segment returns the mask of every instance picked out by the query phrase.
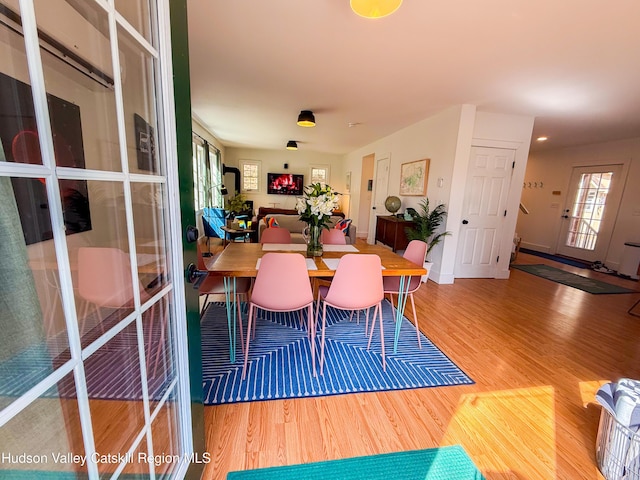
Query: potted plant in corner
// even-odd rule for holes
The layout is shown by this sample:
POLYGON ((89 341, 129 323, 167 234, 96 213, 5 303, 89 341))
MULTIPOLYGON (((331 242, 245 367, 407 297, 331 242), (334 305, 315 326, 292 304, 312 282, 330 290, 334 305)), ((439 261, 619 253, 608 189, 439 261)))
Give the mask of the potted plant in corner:
POLYGON ((427 243, 427 251, 424 264, 425 269, 427 269, 427 274, 422 276, 422 282, 426 282, 428 278, 429 272, 433 264, 430 260, 430 253, 433 248, 443 240, 444 236, 451 234, 447 231, 437 233, 437 230, 443 222, 447 214, 445 204, 441 204, 430 210, 429 198, 425 198, 419 205, 418 211, 412 208, 406 208, 408 212, 415 224, 415 227, 409 227, 405 229, 408 240, 420 240, 427 243))
POLYGON ((238 194, 233 197, 229 198, 226 202, 227 219, 234 220, 237 216, 244 214, 248 209, 245 196, 242 194, 238 194))

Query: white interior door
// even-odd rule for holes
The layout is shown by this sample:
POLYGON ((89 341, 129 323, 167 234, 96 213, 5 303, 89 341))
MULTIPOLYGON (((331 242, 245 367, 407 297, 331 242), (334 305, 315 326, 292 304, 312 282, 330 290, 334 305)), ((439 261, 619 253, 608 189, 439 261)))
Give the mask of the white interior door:
POLYGON ((563 222, 556 250, 558 254, 593 262, 597 260, 604 261, 611 238, 616 213, 620 203, 622 192, 622 164, 593 166, 574 167, 572 173, 568 189, 567 200, 563 214, 563 222))
POLYGON ((455 278, 494 278, 497 264, 502 229, 506 214, 506 204, 515 158, 515 150, 481 147, 472 147, 471 158, 469 163, 461 226, 455 268, 455 278))
POLYGON ((370 215, 368 241, 371 244, 375 243, 375 233, 376 217, 379 215, 385 215, 387 212, 384 204, 388 194, 388 186, 390 163, 390 157, 387 155, 375 160, 375 166, 374 179, 373 204, 370 215))
POLYGON ((175 231, 179 220, 175 127, 171 79, 171 56, 168 43, 168 2, 20 1, 0 1, 0 47, 3 53, 0 93, 0 317, 0 452, 15 457, 0 463, 0 477, 112 478, 123 472, 143 478, 172 478, 184 476, 193 447, 186 352, 185 313, 181 235, 175 231))

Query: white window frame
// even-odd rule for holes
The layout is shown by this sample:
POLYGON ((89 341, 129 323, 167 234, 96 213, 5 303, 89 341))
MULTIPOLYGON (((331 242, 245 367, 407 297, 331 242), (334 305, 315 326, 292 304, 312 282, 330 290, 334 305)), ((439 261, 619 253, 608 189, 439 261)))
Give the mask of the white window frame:
POLYGON ((262 162, 258 160, 240 160, 239 165, 241 180, 240 186, 241 188, 240 193, 260 193, 262 190, 261 186, 263 182, 261 178, 262 176, 262 162), (245 188, 245 166, 257 166, 256 172, 257 171, 256 175, 257 185, 255 189, 249 188, 245 188))
POLYGON ((309 170, 309 180, 307 184, 317 183, 319 180, 314 179, 314 170, 324 170, 325 174, 325 181, 320 183, 330 184, 330 165, 310 165, 309 170))

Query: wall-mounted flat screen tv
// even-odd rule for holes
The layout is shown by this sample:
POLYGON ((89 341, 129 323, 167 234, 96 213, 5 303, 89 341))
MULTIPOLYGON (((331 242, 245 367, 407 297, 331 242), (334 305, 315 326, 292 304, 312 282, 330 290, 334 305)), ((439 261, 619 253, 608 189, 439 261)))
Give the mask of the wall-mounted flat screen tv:
POLYGON ((293 174, 267 173, 267 193, 270 194, 297 195, 303 195, 304 177, 302 174, 293 174))

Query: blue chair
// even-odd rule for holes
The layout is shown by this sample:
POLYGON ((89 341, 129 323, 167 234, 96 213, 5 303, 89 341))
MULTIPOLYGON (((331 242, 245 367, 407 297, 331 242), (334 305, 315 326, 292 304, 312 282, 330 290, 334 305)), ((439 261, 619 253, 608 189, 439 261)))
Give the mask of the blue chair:
POLYGON ((225 233, 221 228, 226 224, 226 214, 224 208, 217 208, 205 207, 203 210, 203 220, 204 234, 207 238, 207 251, 209 247, 209 238, 216 238, 225 239, 225 233))

